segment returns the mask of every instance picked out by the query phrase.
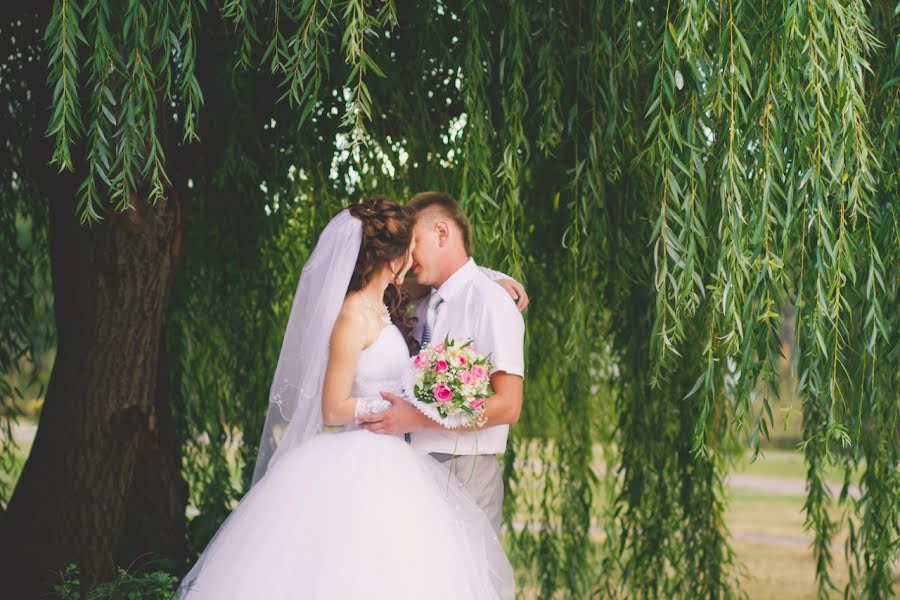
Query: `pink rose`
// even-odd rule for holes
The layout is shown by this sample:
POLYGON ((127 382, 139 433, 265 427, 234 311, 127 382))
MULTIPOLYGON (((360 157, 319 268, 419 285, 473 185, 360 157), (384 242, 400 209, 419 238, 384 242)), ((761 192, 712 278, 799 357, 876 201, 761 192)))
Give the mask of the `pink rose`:
POLYGON ((453 395, 452 391, 443 384, 436 384, 432 389, 434 397, 439 404, 443 404, 451 399, 453 395))
POLYGON ((467 363, 466 358, 462 354, 458 354, 460 355, 452 356, 450 359, 454 366, 459 367, 465 367, 467 363))
POLYGON ((485 398, 476 398, 470 402, 470 407, 473 409, 477 409, 481 407, 485 402, 485 398))
POLYGON ((459 376, 461 382, 466 385, 470 385, 474 382, 474 377, 471 371, 467 370, 461 372, 459 376))
POLYGON ((426 368, 430 366, 430 362, 426 353, 419 353, 414 359, 414 366, 421 369, 426 368))
POLYGON ((433 346, 433 347, 435 351, 440 353, 445 351, 446 347, 444 342, 439 342, 439 343, 433 346))
POLYGON ((485 378, 487 374, 487 370, 483 366, 479 365, 472 366, 471 372, 475 379, 479 380, 485 378))
POLYGON ((446 361, 442 360, 438 360, 435 364, 434 367, 434 371, 437 372, 443 372, 447 371, 448 367, 448 365, 446 361))

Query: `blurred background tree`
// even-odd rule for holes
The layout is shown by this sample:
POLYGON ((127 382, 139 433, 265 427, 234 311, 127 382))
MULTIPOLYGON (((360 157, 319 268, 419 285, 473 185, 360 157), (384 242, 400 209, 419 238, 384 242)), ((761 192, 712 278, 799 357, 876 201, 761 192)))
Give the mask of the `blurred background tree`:
POLYGON ((202 548, 248 485, 272 370, 299 269, 322 227, 342 206, 375 191, 401 199, 424 189, 445 189, 459 198, 475 227, 476 260, 524 280, 531 296, 525 411, 505 456, 508 497, 504 508, 512 558, 540 596, 718 597, 739 594, 739 568, 724 521, 724 476, 739 454, 767 439, 780 395, 802 399, 802 446, 807 465, 806 523, 813 534, 820 592, 834 588, 831 543, 842 520, 848 524, 848 595, 889 598, 900 544, 900 336, 898 332, 900 3, 884 1, 499 2, 229 1, 56 0, 50 8, 9 1, 3 8, 1 91, 4 114, 2 327, 3 457, 16 469, 12 423, 43 396, 37 434, 14 491, 4 478, 1 579, 11 597, 34 597, 67 562, 77 563, 86 590, 148 551, 166 558, 176 573, 202 548), (823 476, 835 464, 846 471, 844 492, 834 499, 823 476), (797 337, 788 367, 796 388, 783 389, 785 330, 797 337), (596 448, 606 469, 594 470, 596 448))

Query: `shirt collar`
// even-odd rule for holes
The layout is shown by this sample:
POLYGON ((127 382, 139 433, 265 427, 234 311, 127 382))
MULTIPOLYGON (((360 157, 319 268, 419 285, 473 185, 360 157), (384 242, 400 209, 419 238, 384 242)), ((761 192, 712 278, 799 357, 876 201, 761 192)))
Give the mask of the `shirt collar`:
POLYGON ((467 281, 471 280, 477 271, 477 265, 472 257, 458 269, 436 290, 444 302, 450 300, 464 285, 467 281))

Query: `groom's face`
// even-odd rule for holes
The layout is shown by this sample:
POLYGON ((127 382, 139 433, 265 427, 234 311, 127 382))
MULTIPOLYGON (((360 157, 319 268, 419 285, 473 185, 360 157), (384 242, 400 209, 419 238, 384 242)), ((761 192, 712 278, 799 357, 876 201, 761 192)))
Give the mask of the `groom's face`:
POLYGON ((429 218, 417 219, 413 230, 414 246, 412 253, 413 261, 411 271, 420 285, 433 285, 439 280, 441 269, 442 253, 442 238, 442 232, 445 233, 448 226, 446 222, 439 222, 429 218))

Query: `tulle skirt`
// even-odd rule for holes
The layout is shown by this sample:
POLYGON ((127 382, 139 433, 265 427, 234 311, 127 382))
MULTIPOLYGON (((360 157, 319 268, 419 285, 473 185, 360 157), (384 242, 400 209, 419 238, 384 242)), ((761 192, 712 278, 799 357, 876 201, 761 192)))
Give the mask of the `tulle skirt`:
POLYGON ((505 599, 514 597, 513 571, 489 522, 448 470, 428 455, 409 446, 400 438, 358 430, 317 435, 278 460, 231 513, 180 586, 178 600, 277 599, 505 599))

